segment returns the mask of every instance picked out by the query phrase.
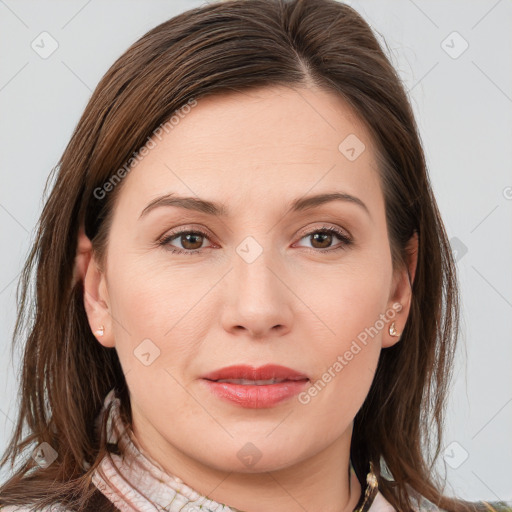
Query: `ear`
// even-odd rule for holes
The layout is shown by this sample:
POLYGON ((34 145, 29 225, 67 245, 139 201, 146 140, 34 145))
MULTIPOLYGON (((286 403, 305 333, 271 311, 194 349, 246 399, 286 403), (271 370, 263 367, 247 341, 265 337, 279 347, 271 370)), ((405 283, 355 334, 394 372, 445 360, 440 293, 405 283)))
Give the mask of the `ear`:
POLYGON ((74 279, 83 281, 84 294, 83 295, 84 305, 91 330, 101 344, 106 347, 111 348, 115 346, 115 342, 113 334, 111 313, 110 315, 108 292, 106 284, 106 277, 104 271, 100 268, 96 259, 92 248, 92 244, 81 227, 78 237, 77 251, 75 259, 74 279))
POLYGON ((385 327, 385 331, 382 340, 382 348, 386 348, 394 345, 400 340, 400 336, 402 332, 409 314, 412 298, 412 287, 416 271, 418 251, 418 234, 416 230, 409 240, 406 247, 406 253, 407 259, 406 266, 395 271, 390 297, 388 304, 388 311, 395 311, 397 312, 385 327), (389 327, 393 321, 398 332, 398 336, 392 336, 389 332, 389 327))

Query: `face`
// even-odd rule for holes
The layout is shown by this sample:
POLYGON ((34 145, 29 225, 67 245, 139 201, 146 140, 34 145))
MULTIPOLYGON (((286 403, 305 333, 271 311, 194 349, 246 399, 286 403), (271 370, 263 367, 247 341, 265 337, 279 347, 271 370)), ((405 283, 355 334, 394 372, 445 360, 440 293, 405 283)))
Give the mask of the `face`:
POLYGON ((392 320, 401 333, 407 316, 410 290, 404 273, 393 272, 382 193, 372 143, 364 126, 338 95, 317 89, 274 87, 201 99, 168 133, 163 130, 143 159, 127 174, 117 197, 104 266, 89 265, 85 279, 87 312, 92 330, 104 324, 106 334, 98 341, 117 350, 130 392, 134 432, 149 451, 168 455, 167 461, 176 460, 177 453, 195 464, 224 471, 253 472, 283 468, 314 457, 336 443, 350 443, 352 422, 371 386, 381 350, 397 342, 387 331, 392 320), (213 384, 202 377, 233 364, 257 368, 271 364, 287 367, 308 380, 240 388, 233 383, 213 384), (171 202, 182 197, 215 203, 218 213, 211 205, 171 202), (339 193, 338 200, 306 201, 309 197, 339 193), (244 453, 260 458, 256 467, 245 463, 244 453))

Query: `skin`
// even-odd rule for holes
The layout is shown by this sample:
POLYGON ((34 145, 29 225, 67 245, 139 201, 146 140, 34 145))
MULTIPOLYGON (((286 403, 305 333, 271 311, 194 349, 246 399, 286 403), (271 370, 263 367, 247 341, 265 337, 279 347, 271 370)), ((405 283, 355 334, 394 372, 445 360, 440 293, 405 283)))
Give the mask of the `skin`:
MULTIPOLYGON (((97 342, 117 350, 130 391, 134 436, 140 448, 167 471, 210 498, 248 512, 288 511, 329 512, 352 511, 362 493, 361 484, 347 473, 353 420, 369 391, 381 351, 399 341, 387 331, 392 320, 401 334, 409 312, 412 287, 406 269, 393 271, 385 217, 384 197, 380 186, 372 141, 363 124, 340 96, 311 87, 295 88, 271 87, 240 94, 227 94, 204 98, 173 128, 125 178, 117 199, 104 267, 98 262, 85 235, 81 232, 76 271, 84 278, 84 300, 92 332, 103 324, 106 333, 97 342), (212 395, 201 380, 203 374, 234 364, 282 364, 308 375, 314 384, 365 329, 370 327, 397 302, 403 307, 349 362, 307 405, 295 397, 268 409, 245 409, 212 395), (224 203, 230 214, 226 219, 171 206, 158 207, 140 219, 141 211, 156 197, 169 192, 224 203), (288 203, 302 196, 335 191, 350 193, 365 203, 370 213, 351 201, 333 201, 303 212, 289 213, 288 203), (166 246, 189 251, 200 248, 197 254, 174 254, 156 242, 174 228, 206 231, 209 236, 191 240, 178 236, 166 246), (336 235, 315 242, 314 234, 324 225, 350 233, 354 243, 338 251, 327 250, 344 244, 336 235), (337 147, 351 133, 365 143, 365 150, 351 162, 337 147), (250 264, 236 252, 242 241, 251 235, 263 252, 250 264), (148 367, 133 352, 148 337, 161 353, 148 367), (249 442, 256 446, 261 459, 251 467, 244 465, 236 453, 249 442)), ((417 241, 414 237, 408 271, 414 280, 417 241)))

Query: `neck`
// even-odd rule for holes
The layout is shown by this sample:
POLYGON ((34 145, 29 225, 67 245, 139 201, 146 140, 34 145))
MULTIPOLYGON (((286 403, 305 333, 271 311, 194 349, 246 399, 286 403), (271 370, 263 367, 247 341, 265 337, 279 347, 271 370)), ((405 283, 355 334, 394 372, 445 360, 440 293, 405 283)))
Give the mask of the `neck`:
POLYGON ((139 430, 134 417, 133 441, 146 457, 157 463, 168 473, 182 479, 185 484, 208 498, 245 512, 268 512, 268 510, 284 510, 291 512, 353 512, 361 496, 362 488, 354 472, 350 472, 350 444, 352 432, 352 425, 340 438, 320 452, 287 466, 263 471, 255 469, 244 473, 228 471, 213 467, 187 455, 161 437, 150 425, 145 424, 139 430))

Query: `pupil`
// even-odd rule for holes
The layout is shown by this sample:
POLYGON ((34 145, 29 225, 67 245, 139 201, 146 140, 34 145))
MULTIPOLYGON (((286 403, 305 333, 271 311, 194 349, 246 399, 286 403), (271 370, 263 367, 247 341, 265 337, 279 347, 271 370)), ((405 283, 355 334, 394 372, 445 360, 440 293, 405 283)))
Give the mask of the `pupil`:
POLYGON ((321 238, 324 237, 324 241, 327 240, 327 244, 322 245, 322 247, 320 248, 329 247, 330 243, 330 238, 333 236, 327 233, 318 233, 313 235, 315 241, 319 241, 318 240, 320 236, 320 242, 322 242, 321 238))
MULTIPOLYGON (((202 239, 202 235, 191 234, 187 234, 182 236, 182 242, 183 246, 189 249, 191 249, 200 248, 202 244, 202 241, 199 242, 199 247, 187 247, 186 243, 187 244, 192 243, 193 246, 194 244, 194 239, 202 239), (185 242, 183 242, 183 237, 185 240, 185 242), (193 240, 191 242, 190 238, 191 239, 193 240)), ((195 243, 197 244, 197 240, 196 241, 195 243)))

